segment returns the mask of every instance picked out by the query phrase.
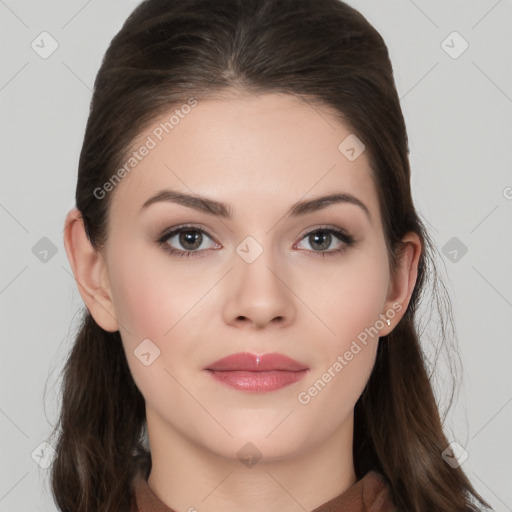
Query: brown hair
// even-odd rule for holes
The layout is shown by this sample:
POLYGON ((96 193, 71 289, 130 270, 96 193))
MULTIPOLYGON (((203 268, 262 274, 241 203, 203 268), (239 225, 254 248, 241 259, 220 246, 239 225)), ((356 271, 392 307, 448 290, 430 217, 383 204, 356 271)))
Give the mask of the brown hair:
MULTIPOLYGON (((432 277, 434 297, 439 297, 431 242, 415 210, 411 196, 407 133, 386 45, 380 35, 360 13, 339 0, 145 0, 134 10, 109 46, 97 76, 79 164, 76 200, 90 241, 97 250, 104 246, 111 193, 99 201, 94 191, 108 181, 125 160, 130 146, 152 120, 192 97, 201 98, 232 88, 256 94, 274 92, 296 95, 310 102, 331 107, 364 143, 370 159, 377 189, 392 272, 400 255, 401 239, 409 231, 419 234, 423 246, 415 288, 404 316, 390 335, 380 338, 375 368, 355 408, 354 462, 358 479, 372 468, 382 473, 389 484, 392 498, 399 510, 410 512, 449 510, 453 512, 476 511, 478 506, 490 507, 474 489, 461 468, 451 468, 440 455, 448 446, 428 372, 428 363, 420 345, 415 317, 427 279, 432 277)), ((66 512, 128 511, 133 476, 139 467, 147 478, 151 468, 151 456, 146 443, 145 402, 130 373, 119 332, 105 332, 85 310, 83 321, 63 371, 62 406, 54 434, 60 429, 55 447, 57 454, 51 471, 52 491, 59 509, 66 512)), ((437 342, 445 344, 444 325, 437 342)))

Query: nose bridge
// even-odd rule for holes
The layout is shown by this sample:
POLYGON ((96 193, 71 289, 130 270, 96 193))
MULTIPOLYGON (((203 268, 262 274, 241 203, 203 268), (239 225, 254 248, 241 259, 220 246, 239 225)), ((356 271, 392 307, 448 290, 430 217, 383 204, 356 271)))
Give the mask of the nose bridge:
POLYGON ((258 242, 254 237, 250 236, 240 243, 236 250, 238 257, 236 265, 237 274, 239 275, 241 291, 250 295, 268 295, 267 300, 271 298, 275 300, 278 296, 282 294, 282 282, 278 279, 276 269, 282 267, 278 261, 278 256, 271 244, 271 236, 266 237, 262 243, 258 242))
POLYGON ((261 243, 254 237, 248 235, 236 248, 236 258, 234 270, 231 274, 234 281, 225 308, 226 322, 238 322, 242 320, 262 326, 267 323, 272 322, 286 323, 292 320, 294 312, 293 297, 285 285, 286 279, 282 272, 284 267, 278 252, 270 245, 272 237, 268 236, 261 243))

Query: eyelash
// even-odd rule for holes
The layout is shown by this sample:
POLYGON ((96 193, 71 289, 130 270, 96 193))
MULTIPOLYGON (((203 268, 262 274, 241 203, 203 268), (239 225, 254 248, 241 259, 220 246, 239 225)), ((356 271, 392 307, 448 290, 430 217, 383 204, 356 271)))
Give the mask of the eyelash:
MULTIPOLYGON (((182 257, 201 257, 199 254, 207 250, 197 250, 191 251, 174 249, 167 244, 168 239, 175 235, 185 231, 199 232, 213 240, 213 238, 204 230, 193 225, 181 225, 173 228, 169 231, 167 231, 156 241, 157 245, 162 247, 165 251, 172 255, 176 255, 182 257)), ((337 249, 326 251, 301 250, 307 253, 314 253, 315 256, 336 256, 346 251, 349 247, 353 246, 355 242, 354 238, 343 230, 337 228, 327 227, 319 227, 306 233, 299 239, 302 240, 308 236, 318 232, 332 234, 345 244, 337 249)))

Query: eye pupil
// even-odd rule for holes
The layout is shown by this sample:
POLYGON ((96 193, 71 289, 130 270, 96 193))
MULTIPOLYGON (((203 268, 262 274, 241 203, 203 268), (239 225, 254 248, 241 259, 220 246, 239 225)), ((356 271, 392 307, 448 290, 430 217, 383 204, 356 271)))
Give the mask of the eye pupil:
POLYGON ((182 231, 179 235, 179 240, 181 245, 187 250, 192 250, 196 249, 201 246, 202 238, 202 234, 197 231, 182 231), (192 247, 191 247, 187 244, 192 244, 192 247))
POLYGON ((309 235, 309 241, 311 245, 311 247, 315 248, 314 245, 318 243, 322 246, 318 249, 326 249, 330 246, 331 240, 331 234, 329 233, 319 231, 309 235))

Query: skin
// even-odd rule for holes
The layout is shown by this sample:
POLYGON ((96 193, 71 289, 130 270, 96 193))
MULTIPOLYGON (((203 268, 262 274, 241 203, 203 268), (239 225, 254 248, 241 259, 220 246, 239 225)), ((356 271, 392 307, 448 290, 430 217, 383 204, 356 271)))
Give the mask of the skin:
MULTIPOLYGON (((87 240, 78 210, 70 210, 65 222, 65 247, 83 300, 98 324, 108 331, 120 331, 131 373, 145 400, 153 467, 147 482, 160 499, 178 512, 194 507, 202 511, 309 511, 338 495, 356 482, 352 456, 353 407, 365 386, 375 362, 378 336, 374 336, 322 390, 306 404, 299 403, 298 394, 309 389, 349 348, 358 335, 399 303, 403 307, 379 332, 379 336, 388 334, 403 316, 415 283, 421 244, 414 232, 405 236, 406 249, 395 276, 391 276, 376 191, 366 151, 352 163, 337 148, 351 132, 328 110, 288 95, 235 93, 201 101, 111 192, 108 239, 105 249, 96 252, 87 240), (301 381, 268 393, 247 393, 218 384, 203 368, 223 356, 244 351, 256 353, 279 352, 308 365, 309 371, 301 381), (166 187, 228 203, 234 217, 225 219, 178 204, 159 202, 139 211, 146 200, 166 187), (155 243, 164 230, 186 222, 206 231, 196 257, 173 256, 155 243), (293 203, 335 192, 351 193, 367 206, 371 220, 360 206, 340 202, 296 218, 285 215, 293 203), (331 252, 345 245, 333 235, 322 250, 307 234, 324 227, 342 228, 356 240, 341 253, 331 252), (250 264, 235 251, 248 235, 254 238, 264 251, 250 264), (146 367, 133 353, 145 338, 160 350, 160 356, 146 367), (261 453, 261 459, 250 468, 236 455, 249 442, 261 453)), ((166 242, 177 250, 186 250, 176 236, 166 242)), ((134 146, 143 141, 162 120, 157 119, 134 146)))

